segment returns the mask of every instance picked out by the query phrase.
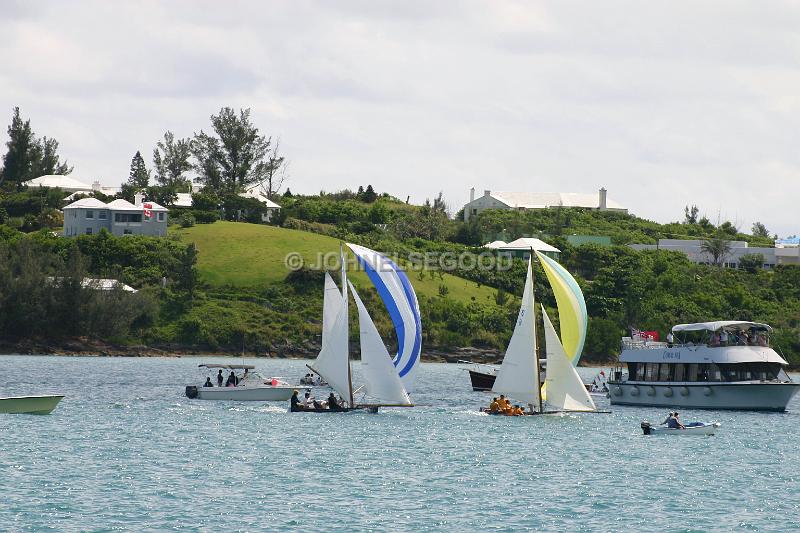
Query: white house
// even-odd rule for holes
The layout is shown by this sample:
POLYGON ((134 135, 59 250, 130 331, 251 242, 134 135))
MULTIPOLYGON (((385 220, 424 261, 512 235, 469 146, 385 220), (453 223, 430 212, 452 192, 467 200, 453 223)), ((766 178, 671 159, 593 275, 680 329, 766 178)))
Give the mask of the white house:
POLYGON ((107 204, 95 198, 84 198, 70 204, 63 209, 64 217, 63 236, 89 235, 96 234, 104 228, 116 236, 131 235, 166 236, 168 223, 168 210, 153 202, 144 202, 138 194, 135 205, 123 199, 117 199, 107 204))
MULTIPOLYGON (((722 258, 723 266, 730 268, 737 268, 742 256, 750 254, 760 254, 764 257, 762 268, 770 269, 782 264, 793 264, 800 265, 800 248, 794 247, 777 248, 763 247, 750 247, 746 241, 727 241, 730 245, 730 252, 722 258)), ((705 240, 699 240, 659 239, 658 245, 642 244, 631 244, 630 247, 637 250, 652 250, 657 249, 677 251, 684 253, 691 262, 699 264, 711 264, 713 258, 701 249, 705 240)))
POLYGON ((475 216, 487 209, 515 209, 519 210, 540 209, 555 207, 574 207, 628 213, 627 209, 616 202, 607 198, 607 192, 605 188, 601 188, 597 195, 577 193, 543 193, 496 191, 485 190, 483 197, 475 198, 475 190, 473 187, 470 191, 470 200, 464 207, 464 222, 475 216))
MULTIPOLYGON (((266 211, 262 216, 262 222, 269 222, 272 218, 281 208, 278 204, 270 200, 261 190, 260 185, 255 185, 238 195, 245 198, 253 198, 259 201, 265 205, 266 211)), ((172 203, 173 207, 184 208, 191 208, 193 204, 192 193, 177 193, 177 199, 172 203)), ((202 188, 197 185, 192 185, 193 192, 197 192, 202 188)))

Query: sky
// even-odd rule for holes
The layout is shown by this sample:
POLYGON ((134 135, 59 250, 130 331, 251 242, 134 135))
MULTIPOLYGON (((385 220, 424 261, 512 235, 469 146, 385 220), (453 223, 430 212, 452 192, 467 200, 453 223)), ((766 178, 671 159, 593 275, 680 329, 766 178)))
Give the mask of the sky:
POLYGON ((210 128, 209 117, 222 107, 249 108, 262 133, 278 138, 289 162, 289 187, 297 194, 373 185, 377 190, 418 204, 442 191, 454 214, 469 198, 469 188, 512 191, 592 193, 605 186, 609 197, 639 216, 661 222, 682 220, 684 205, 695 205, 713 222, 729 220, 746 233, 756 220, 781 237, 800 232, 800 151, 797 146, 800 117, 800 3, 789 1, 579 2, 363 1, 160 2, 0 1, 0 124, 8 124, 16 105, 38 134, 55 137, 76 178, 116 186, 127 178, 132 155, 140 149, 150 165, 155 144, 167 129, 184 138, 210 128))

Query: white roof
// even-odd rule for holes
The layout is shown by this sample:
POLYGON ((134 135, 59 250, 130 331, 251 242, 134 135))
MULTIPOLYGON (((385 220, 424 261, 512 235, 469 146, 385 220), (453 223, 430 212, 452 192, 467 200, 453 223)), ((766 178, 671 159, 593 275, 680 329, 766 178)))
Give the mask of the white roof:
POLYGON ((82 288, 90 288, 107 291, 119 288, 126 292, 136 293, 137 290, 115 279, 99 278, 84 278, 82 282, 82 288))
POLYGON ((505 250, 529 250, 532 248, 537 251, 544 252, 560 252, 560 250, 536 238, 519 238, 499 248, 505 250))
POLYGON ((146 200, 142 202, 144 203, 134 206, 138 209, 143 209, 145 204, 149 205, 148 209, 152 211, 163 211, 167 213, 168 209, 155 202, 146 200))
POLYGON ((107 204, 109 209, 118 210, 141 210, 141 207, 137 207, 137 206, 123 199, 117 199, 107 204))
POLYGON ((88 197, 76 201, 64 207, 64 209, 77 209, 81 208, 86 209, 104 209, 108 208, 107 204, 93 197, 88 197))
POLYGON ((190 208, 193 204, 192 193, 176 193, 177 197, 173 203, 173 207, 183 207, 190 208))
POLYGON ((92 190, 92 185, 80 181, 65 175, 44 175, 26 182, 23 184, 30 187, 33 186, 60 188, 66 190, 92 190))
POLYGON ((262 193, 260 184, 252 187, 244 192, 239 194, 239 196, 247 198, 254 198, 265 204, 269 208, 281 208, 278 204, 268 199, 266 195, 262 193))
POLYGON ((63 198, 63 201, 70 201, 74 200, 74 198, 80 195, 89 196, 93 193, 93 191, 87 190, 83 191, 76 191, 67 196, 68 197, 63 198))
POLYGON ((711 322, 687 324, 681 324, 677 325, 672 328, 672 332, 689 331, 701 331, 705 330, 710 331, 716 331, 725 328, 735 329, 740 330, 753 328, 760 329, 764 329, 768 331, 772 331, 772 328, 767 324, 743 321, 715 321, 711 322))
POLYGON ((501 240, 497 240, 487 244, 483 246, 485 247, 483 248, 494 249, 499 249, 504 247, 508 244, 507 243, 501 240))
MULTIPOLYGON (((503 191, 493 191, 490 195, 496 199, 504 203, 510 207, 531 209, 562 206, 569 207, 599 208, 599 195, 596 193, 592 194, 578 193, 546 193, 503 191)), ((626 209, 624 206, 612 200, 607 198, 605 206, 609 209, 626 209)))

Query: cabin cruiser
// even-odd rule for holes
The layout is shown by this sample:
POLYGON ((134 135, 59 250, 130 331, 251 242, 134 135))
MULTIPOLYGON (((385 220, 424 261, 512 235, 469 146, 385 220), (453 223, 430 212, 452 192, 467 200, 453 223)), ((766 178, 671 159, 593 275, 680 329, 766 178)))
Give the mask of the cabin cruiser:
POLYGON ((740 321, 717 321, 711 322, 675 325, 666 343, 627 337, 622 339, 622 351, 618 361, 627 365, 627 374, 621 366, 614 370, 612 378, 608 383, 611 405, 628 405, 714 409, 785 411, 788 403, 800 388, 800 383, 793 382, 785 370, 788 364, 768 343, 772 329, 768 324, 740 321))
POLYGON ((291 397, 295 387, 276 377, 267 378, 254 371, 255 366, 251 365, 223 364, 201 364, 197 366, 208 374, 204 385, 197 386, 191 385, 187 386, 185 392, 186 396, 193 399, 246 401, 286 401, 291 397), (225 381, 219 387, 217 379, 220 371, 225 381))

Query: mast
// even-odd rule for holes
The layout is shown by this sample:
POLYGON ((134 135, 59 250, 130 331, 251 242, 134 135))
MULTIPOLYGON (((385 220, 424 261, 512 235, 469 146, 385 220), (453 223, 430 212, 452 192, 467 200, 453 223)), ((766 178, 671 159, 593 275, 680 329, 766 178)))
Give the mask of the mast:
MULTIPOLYGON (((343 306, 341 312, 345 313, 344 318, 345 320, 349 321, 348 306, 348 301, 347 282, 344 253, 343 248, 343 243, 340 241, 341 279, 342 277, 342 290, 343 306)), ((349 334, 348 336, 348 346, 347 367, 349 395, 349 404, 351 408, 354 407, 354 398, 352 380, 352 370, 349 355, 349 334)))
MULTIPOLYGON (((540 367, 537 338, 536 333, 535 303, 532 302, 533 321, 534 359, 536 371, 536 381, 535 386, 539 412, 541 414, 543 411, 543 406, 541 388, 540 371, 540 367)), ((531 299, 535 301, 535 291, 534 276, 532 264, 534 253, 533 247, 531 247, 529 266, 531 277, 531 299)))

